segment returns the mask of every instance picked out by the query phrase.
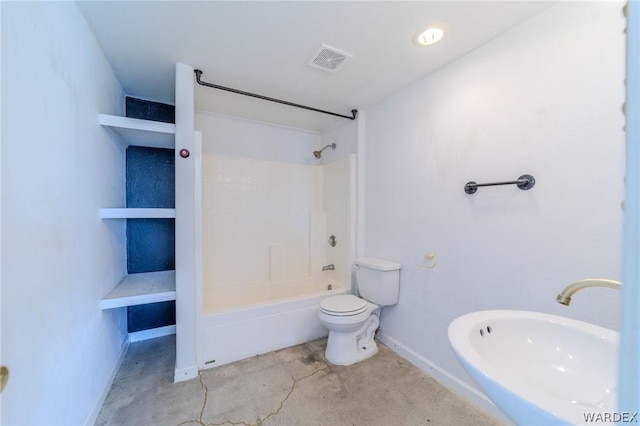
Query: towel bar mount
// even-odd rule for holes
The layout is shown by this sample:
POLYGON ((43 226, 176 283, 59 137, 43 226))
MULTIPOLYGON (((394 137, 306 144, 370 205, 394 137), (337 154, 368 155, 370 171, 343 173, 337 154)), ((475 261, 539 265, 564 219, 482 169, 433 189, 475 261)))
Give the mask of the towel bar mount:
POLYGON ((520 176, 517 180, 513 181, 509 181, 488 183, 477 183, 473 181, 466 183, 464 189, 466 194, 474 194, 479 187, 490 186, 509 185, 513 184, 517 186, 520 190, 528 190, 532 188, 535 184, 535 178, 531 175, 525 174, 520 176))

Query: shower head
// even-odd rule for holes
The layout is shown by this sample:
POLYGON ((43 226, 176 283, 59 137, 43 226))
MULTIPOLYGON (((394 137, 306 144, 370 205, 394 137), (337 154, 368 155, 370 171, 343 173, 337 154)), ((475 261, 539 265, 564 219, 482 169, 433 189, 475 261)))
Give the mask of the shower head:
POLYGON ((315 158, 320 159, 323 151, 328 148, 331 147, 334 151, 336 148, 336 143, 331 144, 327 145, 320 150, 318 151, 314 151, 313 154, 315 158))

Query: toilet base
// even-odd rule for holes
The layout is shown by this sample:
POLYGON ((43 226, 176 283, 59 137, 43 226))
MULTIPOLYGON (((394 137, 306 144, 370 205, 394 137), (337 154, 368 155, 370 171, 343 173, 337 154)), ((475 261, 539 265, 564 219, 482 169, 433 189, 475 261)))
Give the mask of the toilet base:
POLYGON ((374 312, 365 322, 361 328, 355 331, 349 332, 342 332, 330 330, 325 353, 326 359, 331 363, 337 365, 351 365, 369 358, 377 353, 378 349, 375 339, 375 332, 379 325, 379 321, 378 312, 374 312))

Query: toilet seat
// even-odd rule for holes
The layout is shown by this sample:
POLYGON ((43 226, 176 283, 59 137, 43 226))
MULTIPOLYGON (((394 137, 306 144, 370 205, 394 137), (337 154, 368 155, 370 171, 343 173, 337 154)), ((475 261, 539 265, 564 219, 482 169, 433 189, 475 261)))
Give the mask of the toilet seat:
POLYGON ((322 300, 320 304, 320 311, 325 314, 331 316, 338 316, 342 317, 359 315, 366 312, 370 306, 369 302, 352 295, 338 295, 322 300))

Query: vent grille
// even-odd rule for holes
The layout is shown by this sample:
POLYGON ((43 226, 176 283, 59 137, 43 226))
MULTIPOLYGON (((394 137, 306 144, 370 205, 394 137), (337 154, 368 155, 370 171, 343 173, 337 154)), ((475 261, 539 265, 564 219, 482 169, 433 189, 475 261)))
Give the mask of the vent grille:
POLYGON ((316 52, 308 63, 311 66, 331 72, 337 72, 343 65, 346 60, 352 57, 352 55, 322 43, 322 47, 316 52))

